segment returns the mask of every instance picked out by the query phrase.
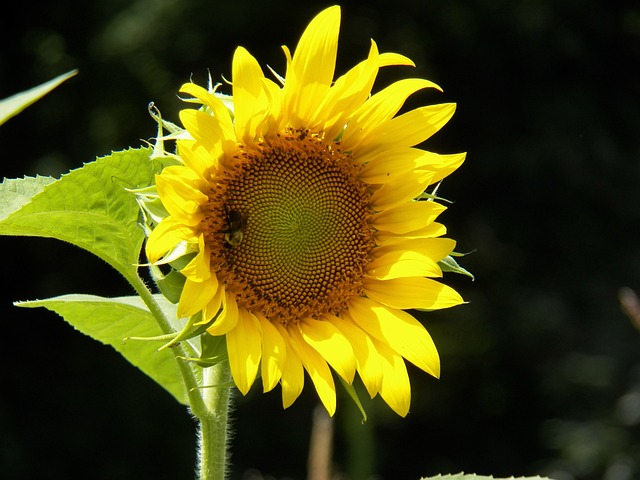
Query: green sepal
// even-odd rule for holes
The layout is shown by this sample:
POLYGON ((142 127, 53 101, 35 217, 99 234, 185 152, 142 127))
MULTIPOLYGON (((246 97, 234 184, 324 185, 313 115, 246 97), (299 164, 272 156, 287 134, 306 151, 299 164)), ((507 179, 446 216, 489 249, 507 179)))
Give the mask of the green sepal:
POLYGON ((353 385, 346 382, 343 378, 338 375, 338 377, 346 391, 355 404, 359 410, 362 416, 362 423, 366 423, 368 417, 360 399, 353 385))
MULTIPOLYGON (((166 275, 156 278, 156 284, 164 296, 170 301, 175 304, 177 304, 180 298, 186 279, 181 273, 175 270, 172 270, 166 275)), ((152 265, 152 269, 157 269, 158 267, 152 265)))
POLYGON ((153 147, 153 151, 151 156, 157 168, 156 172, 160 173, 165 167, 175 165, 180 165, 184 163, 176 154, 168 153, 165 148, 165 140, 177 140, 185 135, 185 129, 173 123, 163 119, 159 110, 152 101, 148 107, 149 114, 156 122, 158 126, 158 133, 153 147), (165 129, 168 131, 169 135, 163 135, 165 129))
MULTIPOLYGON (((199 324, 203 314, 199 312, 190 317, 186 325, 185 326, 172 341, 160 348, 160 350, 173 346, 180 342, 193 339, 202 336, 213 322, 213 320, 203 324, 199 324)), ((202 342, 200 342, 200 348, 202 348, 202 342)))
POLYGON ((450 272, 465 275, 469 277, 473 280, 475 280, 474 275, 464 268, 459 265, 453 256, 463 256, 460 254, 452 253, 437 263, 443 272, 450 272))
POLYGON ((154 282, 161 292, 168 300, 175 304, 178 303, 182 293, 186 279, 180 270, 184 269, 196 254, 189 253, 176 258, 167 265, 171 268, 168 273, 164 273, 161 266, 153 264, 149 265, 149 270, 154 282))
POLYGON ((220 356, 210 357, 181 357, 180 355, 179 359, 185 361, 193 363, 197 365, 202 368, 207 368, 218 364, 223 361, 227 360, 227 357, 220 356))
POLYGON ((166 167, 173 166, 184 165, 180 158, 175 155, 166 153, 162 156, 152 158, 156 173, 157 174, 161 173, 166 167))
POLYGON ((182 329, 174 333, 167 334, 150 337, 135 337, 131 336, 124 339, 126 341, 132 340, 137 341, 164 342, 166 343, 157 350, 161 351, 174 346, 181 342, 193 339, 203 334, 210 325, 211 325, 212 321, 205 324, 197 324, 201 318, 201 312, 197 313, 189 318, 182 329))
POLYGON ((424 192, 418 196, 416 200, 423 201, 440 201, 446 203, 452 204, 454 202, 443 197, 439 197, 433 193, 430 193, 424 192))
POLYGON ((166 334, 148 337, 144 337, 130 336, 123 338, 123 342, 134 341, 157 342, 163 342, 172 341, 177 335, 177 333, 169 333, 171 334, 166 334))
POLYGON ((163 219, 169 215, 161 200, 155 184, 140 188, 130 188, 126 190, 133 194, 140 208, 141 214, 143 218, 141 223, 147 237, 151 234, 152 227, 158 224, 163 219))
MULTIPOLYGON (((226 345, 226 336, 216 336, 207 334, 203 334, 200 338, 200 343, 202 352, 200 357, 182 358, 183 360, 193 362, 204 368, 212 366, 228 359, 228 355, 226 345)), ((211 323, 204 325, 204 330, 209 327, 211 323)))
POLYGON ((173 333, 149 337, 143 337, 131 336, 124 338, 124 341, 136 341, 167 342, 157 350, 160 351, 177 345, 180 341, 189 339, 196 335, 191 335, 191 330, 195 322, 195 316, 191 316, 187 321, 184 327, 180 331, 173 333))
POLYGON ((151 116, 157 123, 159 128, 159 136, 163 130, 167 130, 169 133, 174 134, 184 131, 185 129, 169 121, 163 119, 160 110, 155 106, 154 102, 150 102, 148 106, 148 111, 151 116))
POLYGON ((431 192, 424 192, 417 197, 417 201, 439 201, 447 203, 452 204, 453 202, 449 200, 442 197, 437 196, 437 192, 439 188, 442 183, 442 179, 433 186, 433 187, 431 192))

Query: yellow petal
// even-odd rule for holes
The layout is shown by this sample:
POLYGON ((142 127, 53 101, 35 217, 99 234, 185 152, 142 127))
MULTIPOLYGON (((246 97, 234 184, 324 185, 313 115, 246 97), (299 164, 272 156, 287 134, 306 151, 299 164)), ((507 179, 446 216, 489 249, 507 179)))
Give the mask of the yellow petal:
POLYGON ((200 176, 192 169, 182 165, 172 165, 164 168, 159 176, 160 177, 166 178, 174 182, 182 182, 188 184, 188 186, 200 192, 200 187, 206 185, 201 180, 200 176))
POLYGON ((262 331, 262 354, 261 371, 264 393, 273 389, 281 379, 286 361, 286 343, 279 331, 274 325, 261 314, 257 313, 256 317, 260 323, 262 331))
POLYGON ((443 212, 447 208, 442 205, 432 201, 417 201, 403 204, 393 208, 385 210, 374 215, 372 219, 372 223, 377 230, 387 232, 398 234, 404 234, 424 228, 436 219, 439 214, 443 212))
POLYGON ((256 59, 243 47, 238 47, 235 52, 233 60, 233 68, 232 78, 233 82, 234 120, 237 139, 246 143, 254 139, 256 135, 256 126, 264 117, 269 107, 264 89, 264 74, 256 59))
POLYGON ((196 236, 192 228, 186 226, 178 219, 171 217, 166 217, 154 229, 148 239, 145 248, 147 257, 151 263, 155 263, 169 251, 175 248, 180 242, 184 241, 195 242, 196 236))
POLYGON ((368 334, 355 324, 347 313, 346 318, 338 317, 332 317, 331 322, 341 331, 352 346, 356 360, 357 365, 357 369, 365 387, 372 399, 380 391, 383 373, 381 360, 377 351, 371 339, 368 334))
POLYGON ((190 168, 183 166, 166 167, 162 174, 156 176, 156 183, 159 195, 165 208, 166 208, 170 215, 180 217, 187 224, 191 226, 197 225, 202 218, 202 214, 199 209, 208 201, 208 197, 200 190, 206 187, 200 184, 201 180, 190 168))
POLYGON ((385 53, 379 54, 376 43, 371 39, 372 44, 368 58, 354 67, 344 75, 337 79, 326 97, 325 101, 316 111, 317 121, 314 117, 310 124, 316 126, 325 131, 326 138, 332 139, 337 137, 341 134, 353 113, 367 100, 380 68, 393 65, 403 65, 416 66, 413 62, 405 56, 394 53, 385 53))
POLYGON ((269 116, 265 118, 263 124, 257 126, 256 137, 265 137, 269 135, 269 133, 275 133, 280 131, 286 127, 283 109, 283 92, 279 85, 269 79, 263 78, 264 90, 269 106, 269 116))
POLYGON ((429 184, 431 184, 434 173, 427 170, 413 170, 396 176, 395 174, 392 180, 384 184, 371 195, 370 204, 375 211, 379 211, 391 208, 409 202, 423 193, 429 184))
POLYGON ((180 120, 183 125, 197 142, 202 145, 208 150, 212 150, 222 139, 222 133, 218 122, 210 115, 204 112, 194 109, 182 109, 179 113, 180 120))
POLYGON ((336 138, 343 129, 349 117, 369 96, 379 68, 377 44, 372 39, 370 52, 368 58, 337 79, 310 120, 310 125, 326 132, 326 138, 336 138))
POLYGON ((405 364, 402 358, 398 355, 393 353, 393 351, 383 343, 373 340, 382 360, 383 370, 383 379, 380 391, 380 395, 389 406, 400 416, 405 417, 408 413, 410 405, 411 397, 410 383, 405 364))
POLYGON ((325 359, 304 340, 297 326, 293 325, 287 329, 289 333, 291 341, 291 346, 302 362, 314 385, 319 397, 331 417, 335 413, 336 405, 336 393, 335 386, 331 372, 325 359))
POLYGON ((374 148, 380 148, 380 146, 403 146, 408 147, 416 145, 426 140, 439 130, 448 122, 455 112, 456 104, 450 103, 449 104, 431 105, 417 108, 390 120, 369 131, 366 138, 363 138, 361 143, 358 147, 358 153, 374 148))
POLYGON ((310 126, 310 120, 327 93, 333 80, 335 67, 340 20, 340 9, 337 5, 320 12, 308 25, 301 37, 286 74, 284 92, 287 111, 291 116, 292 127, 310 126))
POLYGON ((430 154, 430 162, 423 164, 420 168, 428 169, 435 173, 432 183, 436 183, 450 174, 458 168, 459 168, 466 158, 466 153, 440 155, 429 152, 424 152, 430 154))
POLYGON ((261 329, 258 320, 249 312, 241 307, 238 322, 235 328, 226 334, 226 341, 230 368, 232 376, 236 385, 242 394, 246 395, 254 382, 257 375, 261 357, 261 329))
POLYGON ((378 232, 375 239, 378 246, 389 246, 398 244, 410 239, 428 239, 442 236, 446 234, 447 230, 445 226, 437 222, 432 222, 424 228, 410 232, 410 233, 399 235, 388 232, 378 232))
POLYGON ((406 277, 417 277, 421 276, 430 277, 442 277, 442 272, 436 261, 424 253, 415 251, 403 250, 399 249, 384 253, 367 265, 366 274, 370 277, 383 280, 406 277))
POLYGON ((333 325, 331 316, 324 316, 321 321, 308 318, 301 321, 299 325, 303 339, 319 353, 347 383, 351 384, 355 375, 356 363, 353 350, 350 343, 340 330, 333 325))
POLYGON ((216 293, 218 286, 218 282, 214 275, 207 280, 199 282, 195 282, 187 278, 182 291, 178 305, 177 314, 179 318, 184 318, 192 316, 203 309, 216 293))
POLYGON ((450 174, 462 164, 467 154, 457 154, 443 155, 415 148, 400 147, 391 149, 383 148, 375 149, 355 157, 354 161, 363 165, 358 175, 361 180, 370 184, 382 184, 393 181, 399 176, 414 170, 427 170, 433 173, 433 178, 429 181, 433 184, 450 174))
MULTIPOLYGON (((204 235, 200 234, 198 238, 198 253, 180 272, 186 277, 195 282, 202 282, 207 280, 212 277, 210 267, 210 252, 204 241, 204 235)), ((217 289, 217 280, 214 275, 215 284, 217 289)))
POLYGON ((281 383, 282 390, 283 408, 288 408, 298 397, 303 390, 304 382, 304 374, 302 362, 296 352, 292 349, 291 342, 288 331, 278 323, 273 324, 277 328, 285 342, 287 351, 286 360, 282 374, 281 383))
POLYGON ((358 176, 364 181, 371 184, 384 183, 393 175, 399 173, 404 173, 414 169, 423 167, 426 162, 421 162, 422 157, 426 155, 438 155, 417 148, 413 148, 399 147, 401 148, 375 150, 362 155, 358 155, 354 160, 358 163, 363 164, 358 176))
POLYGON ((460 295, 450 287, 431 279, 420 277, 409 277, 384 280, 365 278, 364 283, 365 292, 368 297, 390 307, 400 309, 418 309, 431 310, 447 308, 464 303, 460 295))
POLYGON ((383 67, 396 65, 411 66, 415 67, 415 64, 412 60, 405 56, 397 53, 390 52, 386 52, 379 55, 379 66, 383 67))
MULTIPOLYGON (((222 309, 214 323, 206 330, 212 335, 222 335, 226 334, 235 328, 239 320, 240 315, 237 303, 234 295, 228 292, 225 292, 221 299, 222 309)), ((209 313, 207 310, 207 316, 209 313)))
POLYGON ((214 156, 217 156, 221 151, 228 154, 233 154, 234 149, 236 148, 235 133, 232 133, 232 138, 227 137, 217 119, 208 113, 199 110, 189 109, 184 109, 179 112, 180 121, 189 132, 193 138, 214 156))
MULTIPOLYGON (((181 87, 180 92, 192 95, 202 101, 202 103, 210 108, 213 115, 204 114, 215 119, 217 126, 216 131, 220 133, 219 141, 235 141, 235 136, 230 111, 219 98, 216 98, 214 94, 195 84, 191 83, 186 83, 181 87)), ((192 134, 194 133, 187 128, 192 134)))
POLYGON ((424 79, 412 78, 401 80, 392 84, 371 97, 356 111, 351 119, 342 139, 345 151, 354 150, 372 130, 390 120, 400 109, 409 96, 419 90, 426 88, 439 88, 436 84, 424 79))
POLYGON ((213 155, 199 143, 193 140, 181 140, 177 142, 178 154, 185 164, 200 176, 203 180, 207 181, 214 176, 219 164, 218 157, 213 155))
POLYGON ((350 316, 363 330, 390 347, 397 353, 421 369, 435 377, 439 377, 440 371, 440 363, 437 350, 431 337, 423 325, 412 316, 404 311, 386 307, 376 302, 366 298, 361 297, 351 300, 349 310, 350 316))
POLYGON ((225 289, 223 284, 218 283, 218 287, 215 294, 206 306, 202 309, 202 319, 194 325, 200 325, 208 323, 217 315, 220 310, 222 303, 222 299, 226 294, 225 289))
POLYGON ((451 253, 455 249, 456 241, 448 238, 404 238, 393 244, 379 247, 375 252, 381 255, 393 250, 405 250, 417 252, 427 255, 436 262, 441 260, 451 253))

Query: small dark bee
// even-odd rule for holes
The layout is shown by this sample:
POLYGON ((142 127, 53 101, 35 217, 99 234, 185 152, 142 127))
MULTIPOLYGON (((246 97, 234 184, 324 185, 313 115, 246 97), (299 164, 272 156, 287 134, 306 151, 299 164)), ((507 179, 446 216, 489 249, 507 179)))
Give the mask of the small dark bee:
POLYGON ((227 213, 227 229, 224 230, 225 241, 231 246, 237 246, 242 242, 247 219, 242 213, 234 210, 229 210, 227 213))

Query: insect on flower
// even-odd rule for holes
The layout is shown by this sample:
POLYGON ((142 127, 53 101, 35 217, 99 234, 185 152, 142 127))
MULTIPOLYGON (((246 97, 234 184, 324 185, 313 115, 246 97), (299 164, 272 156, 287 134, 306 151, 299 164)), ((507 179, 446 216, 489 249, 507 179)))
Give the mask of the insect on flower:
POLYGON ((242 241, 244 236, 244 229, 246 226, 247 219, 241 212, 233 210, 227 210, 227 221, 228 227, 223 231, 225 238, 225 240, 231 247, 239 245, 242 241))

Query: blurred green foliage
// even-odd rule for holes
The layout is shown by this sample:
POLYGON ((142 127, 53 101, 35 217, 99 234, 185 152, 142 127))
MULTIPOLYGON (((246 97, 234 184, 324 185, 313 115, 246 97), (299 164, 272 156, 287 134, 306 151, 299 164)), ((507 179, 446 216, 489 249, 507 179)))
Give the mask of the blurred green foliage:
MULTIPOLYGON (((371 419, 364 427, 346 397, 336 415, 335 466, 354 478, 409 479, 461 470, 498 476, 545 474, 560 480, 628 480, 640 477, 640 333, 619 307, 618 292, 624 286, 640 292, 640 248, 637 227, 640 216, 640 155, 638 102, 640 83, 633 72, 640 59, 640 6, 633 1, 576 0, 399 0, 395 2, 370 1, 344 4, 338 72, 366 56, 370 37, 385 51, 403 52, 418 64, 410 74, 435 80, 445 92, 417 94, 411 103, 456 101, 459 108, 451 123, 423 147, 443 154, 469 150, 467 163, 442 185, 438 194, 455 201, 443 218, 460 251, 474 251, 462 261, 477 279, 447 276, 470 303, 453 310, 422 315, 441 352, 443 373, 437 381, 412 368, 413 402, 408 419, 399 419, 379 401, 365 403, 371 419)), ((94 2, 62 1, 40 4, 12 2, 0 19, 0 99, 78 67, 80 73, 0 129, 0 176, 59 175, 110 151, 143 144, 156 133, 146 105, 153 100, 167 119, 176 120, 181 105, 175 93, 183 81, 229 78, 234 47, 242 44, 263 63, 284 72, 281 43, 293 47, 304 26, 328 2, 254 1, 100 0, 94 2)), ((79 335, 51 313, 15 309, 10 302, 75 292, 109 295, 130 294, 123 279, 85 252, 47 239, 2 239, 5 286, 0 304, 4 342, 0 380, 0 465, 6 478, 192 478, 194 461, 194 422, 173 399, 109 349, 79 335)), ((235 399, 232 479, 248 478, 252 468, 277 478, 303 479, 315 394, 306 388, 302 401, 282 412, 278 391, 264 395, 255 387, 246 398, 235 399)), ((379 86, 408 74, 400 68, 382 73, 379 86)))

